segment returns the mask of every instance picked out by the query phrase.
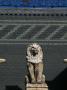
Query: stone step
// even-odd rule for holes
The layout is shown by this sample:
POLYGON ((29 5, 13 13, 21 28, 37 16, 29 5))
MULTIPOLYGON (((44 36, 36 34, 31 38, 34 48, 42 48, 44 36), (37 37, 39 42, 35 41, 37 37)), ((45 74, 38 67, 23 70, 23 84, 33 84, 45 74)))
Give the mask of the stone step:
POLYGON ((26 84, 26 90, 48 90, 48 88, 47 84, 43 83, 45 84, 26 84))

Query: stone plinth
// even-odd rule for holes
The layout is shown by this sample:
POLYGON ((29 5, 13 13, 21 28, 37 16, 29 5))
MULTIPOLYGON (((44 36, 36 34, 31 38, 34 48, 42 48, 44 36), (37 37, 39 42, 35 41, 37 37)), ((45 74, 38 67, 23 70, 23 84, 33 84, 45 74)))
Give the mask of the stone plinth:
POLYGON ((48 88, 47 84, 43 83, 45 84, 26 84, 26 90, 48 90, 48 88))

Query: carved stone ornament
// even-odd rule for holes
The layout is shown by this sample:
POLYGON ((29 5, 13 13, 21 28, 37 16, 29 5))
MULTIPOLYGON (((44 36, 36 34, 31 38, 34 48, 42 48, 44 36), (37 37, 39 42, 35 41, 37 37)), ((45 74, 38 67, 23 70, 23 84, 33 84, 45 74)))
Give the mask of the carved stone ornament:
MULTIPOLYGON (((27 86, 25 86, 29 88, 30 87, 34 88, 33 87, 43 87, 41 88, 45 87, 48 87, 46 83, 45 82, 45 75, 43 73, 43 53, 42 49, 40 45, 36 43, 34 43, 30 44, 27 48, 27 53, 26 57, 27 63, 27 75, 25 76, 26 80, 26 82, 27 86), (42 86, 40 86, 40 85, 41 85, 42 86)), ((27 90, 28 90, 28 89, 27 88, 27 90)), ((32 89, 31 88, 31 90, 32 90, 32 89)), ((46 88, 46 90, 47 90, 47 89, 46 88)))

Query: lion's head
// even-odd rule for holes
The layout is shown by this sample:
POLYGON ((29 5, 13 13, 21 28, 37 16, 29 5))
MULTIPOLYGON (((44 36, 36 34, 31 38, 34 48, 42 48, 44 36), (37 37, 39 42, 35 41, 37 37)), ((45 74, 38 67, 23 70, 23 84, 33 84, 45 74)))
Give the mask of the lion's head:
POLYGON ((32 43, 30 46, 30 51, 31 55, 35 56, 40 52, 41 48, 41 46, 40 45, 36 43, 32 43))

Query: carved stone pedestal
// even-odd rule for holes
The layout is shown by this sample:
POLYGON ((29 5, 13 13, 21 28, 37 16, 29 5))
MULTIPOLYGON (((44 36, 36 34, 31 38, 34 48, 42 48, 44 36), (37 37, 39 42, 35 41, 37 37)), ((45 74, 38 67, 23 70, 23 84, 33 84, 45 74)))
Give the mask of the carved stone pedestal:
POLYGON ((26 90, 48 90, 48 88, 47 84, 43 83, 45 84, 26 84, 26 90))

